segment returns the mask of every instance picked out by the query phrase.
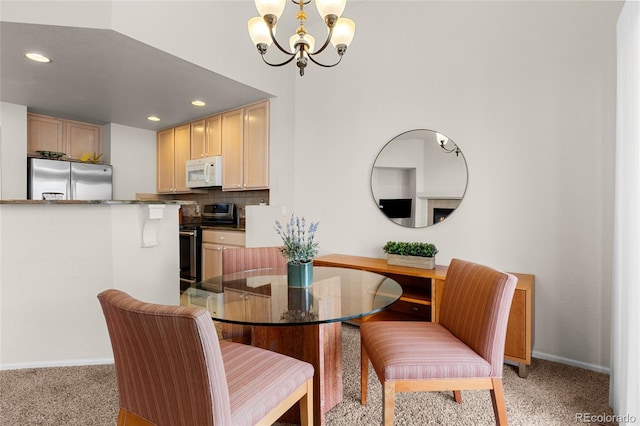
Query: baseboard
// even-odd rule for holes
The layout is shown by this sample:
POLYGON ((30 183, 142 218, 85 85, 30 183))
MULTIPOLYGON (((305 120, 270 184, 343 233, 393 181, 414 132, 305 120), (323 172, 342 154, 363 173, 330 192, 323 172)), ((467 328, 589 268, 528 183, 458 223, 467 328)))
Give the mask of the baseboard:
POLYGON ((7 364, 0 364, 0 370, 11 370, 33 368, 41 368, 66 367, 92 365, 113 364, 115 359, 111 358, 109 359, 96 359, 80 360, 58 361, 53 361, 29 363, 7 364))
POLYGON ((566 358, 534 351, 532 353, 532 357, 574 366, 594 371, 601 373, 610 374, 610 368, 578 361, 566 358))

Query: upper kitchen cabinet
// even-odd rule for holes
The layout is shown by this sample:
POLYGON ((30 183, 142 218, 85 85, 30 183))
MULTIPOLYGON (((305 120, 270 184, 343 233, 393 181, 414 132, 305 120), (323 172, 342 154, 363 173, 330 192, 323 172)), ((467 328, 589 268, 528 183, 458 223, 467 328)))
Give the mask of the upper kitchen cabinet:
POLYGON ((157 133, 157 193, 166 193, 190 192, 190 190, 186 185, 186 161, 191 158, 191 128, 190 123, 173 128, 164 130, 157 133))
POLYGON ((82 158, 84 154, 92 155, 101 153, 100 127, 93 125, 71 121, 65 121, 64 125, 64 129, 66 152, 68 158, 78 160, 82 158))
POLYGON ((196 159, 213 156, 221 156, 221 144, 222 132, 221 127, 222 119, 222 115, 216 115, 200 120, 191 123, 191 159, 196 159))
POLYGON ((243 137, 243 108, 227 112, 222 115, 222 138, 223 174, 223 190, 243 190, 243 152, 244 148, 243 137))
POLYGON ((29 113, 28 116, 28 155, 38 155, 37 151, 47 151, 64 152, 68 159, 80 160, 84 154, 88 154, 92 155, 101 153, 101 126, 69 120, 29 113))
POLYGON ((269 139, 269 101, 263 101, 243 108, 227 112, 222 115, 222 143, 223 169, 223 190, 231 191, 264 189, 268 189, 269 139))
POLYGON ((33 155, 37 155, 37 151, 47 151, 64 152, 63 139, 63 124, 62 120, 55 118, 28 113, 28 129, 27 146, 28 154, 33 155))

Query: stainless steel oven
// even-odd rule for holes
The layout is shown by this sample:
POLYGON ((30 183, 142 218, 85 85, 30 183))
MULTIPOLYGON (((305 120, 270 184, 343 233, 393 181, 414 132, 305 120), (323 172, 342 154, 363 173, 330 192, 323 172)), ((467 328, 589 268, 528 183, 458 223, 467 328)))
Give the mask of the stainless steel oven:
POLYGON ((201 264, 202 230, 200 226, 196 225, 180 225, 179 235, 180 245, 180 289, 183 291, 201 281, 201 264))

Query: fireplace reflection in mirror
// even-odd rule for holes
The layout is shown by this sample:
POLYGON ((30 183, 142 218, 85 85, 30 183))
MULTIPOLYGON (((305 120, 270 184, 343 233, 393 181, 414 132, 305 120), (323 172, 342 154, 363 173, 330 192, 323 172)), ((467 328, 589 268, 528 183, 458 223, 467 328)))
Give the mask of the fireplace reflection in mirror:
POLYGON ((434 208, 433 211, 433 224, 435 224, 441 222, 449 216, 454 210, 453 208, 434 208))

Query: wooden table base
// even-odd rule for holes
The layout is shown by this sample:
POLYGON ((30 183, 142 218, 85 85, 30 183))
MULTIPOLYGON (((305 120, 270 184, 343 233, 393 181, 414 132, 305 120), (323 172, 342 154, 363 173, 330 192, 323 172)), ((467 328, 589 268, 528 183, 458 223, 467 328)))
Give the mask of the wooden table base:
MULTIPOLYGON (((342 388, 342 355, 341 322, 294 326, 252 327, 251 340, 252 345, 287 355, 308 362, 314 366, 314 399, 313 403, 314 417, 314 424, 321 426, 325 425, 325 413, 341 401, 343 397, 342 388)), ((298 404, 287 412, 280 421, 298 424, 300 421, 298 404)))

